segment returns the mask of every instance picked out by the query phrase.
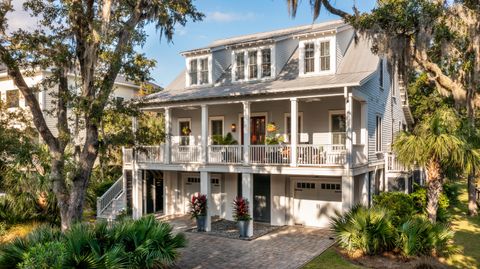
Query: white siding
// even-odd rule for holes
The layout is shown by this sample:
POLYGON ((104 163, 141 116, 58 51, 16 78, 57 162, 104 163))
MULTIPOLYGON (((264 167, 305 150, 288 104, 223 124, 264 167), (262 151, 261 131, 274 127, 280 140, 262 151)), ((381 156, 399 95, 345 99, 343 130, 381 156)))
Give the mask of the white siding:
POLYGON ((347 50, 353 39, 354 30, 353 29, 349 29, 341 32, 337 34, 336 41, 336 50, 337 68, 339 67, 347 50))
POLYGON ((272 174, 271 177, 271 225, 285 225, 286 223, 287 204, 286 183, 286 176, 282 175, 276 175, 272 174))
POLYGON ((275 60, 276 68, 275 67, 276 74, 274 75, 278 75, 284 67, 298 46, 298 40, 294 39, 286 39, 281 41, 280 41, 275 44, 275 54, 276 62, 275 60))
POLYGON ((231 55, 230 50, 222 49, 223 50, 216 51, 212 53, 212 59, 213 63, 212 67, 213 71, 212 76, 213 74, 212 81, 214 83, 218 82, 217 81, 221 76, 227 69, 231 64, 231 55))

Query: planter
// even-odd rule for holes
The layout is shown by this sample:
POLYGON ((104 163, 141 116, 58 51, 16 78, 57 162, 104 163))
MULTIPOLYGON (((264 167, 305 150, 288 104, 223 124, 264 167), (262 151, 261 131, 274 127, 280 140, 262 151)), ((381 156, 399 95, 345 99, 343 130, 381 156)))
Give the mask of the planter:
POLYGON ((197 218, 196 216, 197 227, 197 231, 200 232, 205 232, 206 230, 206 216, 198 216, 197 218))
POLYGON ((248 236, 249 221, 242 220, 244 221, 238 221, 238 226, 239 230, 240 238, 247 238, 248 236))

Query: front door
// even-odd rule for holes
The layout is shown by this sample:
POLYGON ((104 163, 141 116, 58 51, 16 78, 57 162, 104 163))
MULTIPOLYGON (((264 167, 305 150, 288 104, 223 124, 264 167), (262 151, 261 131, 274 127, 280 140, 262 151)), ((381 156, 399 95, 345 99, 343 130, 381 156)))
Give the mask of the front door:
MULTIPOLYGON (((266 117, 264 116, 253 116, 255 117, 251 117, 250 124, 250 144, 255 145, 259 144, 257 145, 265 144, 266 126, 266 117)), ((243 121, 243 116, 241 119, 241 140, 242 144, 244 143, 243 134, 244 130, 243 121)))
POLYGON ((270 223, 270 175, 254 174, 253 179, 254 184, 253 185, 253 221, 265 222, 270 223))

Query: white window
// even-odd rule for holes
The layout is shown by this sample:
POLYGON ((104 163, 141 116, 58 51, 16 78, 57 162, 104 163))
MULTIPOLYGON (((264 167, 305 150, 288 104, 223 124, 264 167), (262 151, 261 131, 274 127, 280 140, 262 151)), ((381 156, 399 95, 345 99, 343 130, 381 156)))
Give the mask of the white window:
POLYGON ((248 65, 249 75, 249 79, 256 79, 258 75, 257 56, 257 51, 249 51, 248 54, 248 65))
MULTIPOLYGON (((290 113, 285 113, 284 120, 285 127, 285 131, 287 142, 291 141, 291 120, 290 113)), ((299 112, 298 115, 298 133, 304 132, 303 131, 303 112, 299 112)))
POLYGON ((338 145, 345 145, 346 141, 346 119, 345 112, 342 110, 338 110, 336 111, 331 111, 329 112, 330 116, 330 124, 331 140, 331 144, 338 145))
POLYGON ((270 77, 271 75, 271 49, 269 48, 265 49, 263 49, 261 50, 262 60, 262 65, 261 63, 262 71, 262 77, 270 77))
POLYGON ((384 87, 384 63, 383 59, 380 59, 379 68, 379 84, 381 89, 385 88, 384 87))
POLYGON ((244 52, 239 52, 235 54, 235 61, 236 65, 235 76, 235 80, 243 80, 245 77, 245 63, 244 52))
POLYGON ((330 70, 330 42, 328 41, 324 41, 326 42, 320 42, 320 71, 326 71, 330 70))
POLYGON ((311 73, 315 72, 315 47, 313 42, 309 43, 306 43, 304 49, 304 73, 311 73))
POLYGON ((200 84, 208 84, 209 80, 208 60, 208 58, 203 58, 201 59, 200 60, 200 84))
POLYGON ((376 139, 375 146, 376 152, 381 152, 382 150, 382 120, 381 116, 376 116, 376 139))
POLYGON ((213 139, 214 136, 223 136, 224 134, 224 117, 222 116, 219 116, 215 117, 210 117, 210 126, 209 124, 210 131, 210 135, 213 139))
POLYGON ((190 85, 197 85, 198 81, 197 64, 197 59, 194 59, 190 60, 190 68, 189 72, 190 78, 190 85))

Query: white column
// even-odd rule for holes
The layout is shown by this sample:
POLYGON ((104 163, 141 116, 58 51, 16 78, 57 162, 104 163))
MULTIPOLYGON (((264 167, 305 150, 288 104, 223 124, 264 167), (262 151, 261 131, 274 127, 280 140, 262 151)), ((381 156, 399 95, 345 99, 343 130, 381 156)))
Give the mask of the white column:
POLYGON ((361 144, 364 145, 363 152, 365 156, 365 159, 368 163, 368 143, 369 145, 368 136, 368 105, 366 101, 361 102, 361 144))
POLYGON ((243 198, 248 200, 249 206, 249 213, 252 219, 249 223, 248 231, 247 236, 249 237, 253 236, 253 174, 249 173, 243 173, 242 176, 242 196, 243 198))
POLYGON ((207 207, 206 226, 206 230, 207 232, 211 230, 211 210, 210 210, 212 203, 211 186, 210 177, 210 173, 208 172, 202 172, 204 171, 200 172, 200 193, 206 195, 207 199, 207 207))
POLYGON ((202 164, 206 164, 208 160, 208 133, 209 129, 208 116, 208 107, 206 104, 202 104, 201 107, 201 162, 202 164))
POLYGON ((364 175, 363 180, 361 197, 361 201, 364 206, 368 206, 369 200, 369 192, 368 194, 369 183, 368 185, 369 181, 368 173, 367 171, 364 175))
POLYGON ((165 122, 165 129, 166 137, 165 135, 164 154, 164 163, 166 164, 170 164, 171 160, 171 140, 172 136, 171 127, 171 109, 167 107, 164 112, 165 122))
POLYGON ((291 147, 290 152, 291 166, 296 167, 297 165, 297 156, 298 134, 298 102, 297 98, 292 98, 290 99, 291 105, 290 121, 291 125, 290 129, 291 131, 291 136, 290 141, 291 147))
POLYGON ((353 108, 352 110, 353 105, 353 101, 352 94, 347 92, 346 105, 345 103, 346 123, 346 149, 347 153, 346 168, 351 170, 352 166, 352 161, 353 137, 352 116, 353 108))
POLYGON ((351 208, 353 204, 354 186, 354 177, 352 176, 342 176, 341 188, 342 190, 342 208, 343 212, 345 212, 351 208))
POLYGON ((243 143, 244 141, 243 148, 243 161, 244 165, 249 165, 250 161, 250 150, 249 152, 250 144, 250 102, 244 100, 243 105, 243 143))

